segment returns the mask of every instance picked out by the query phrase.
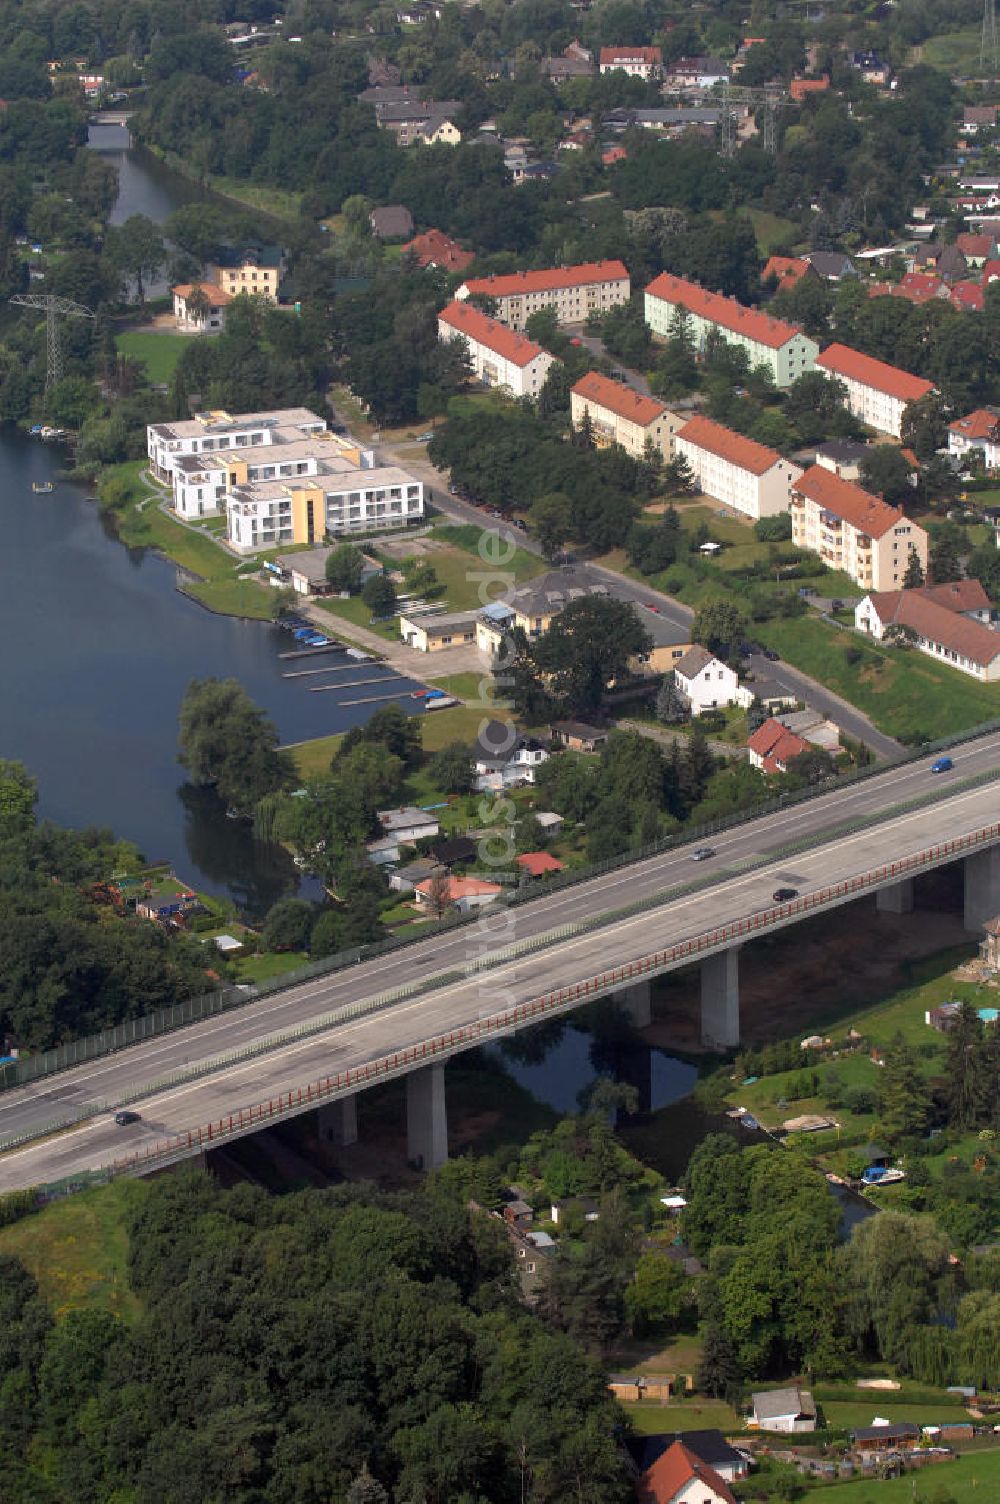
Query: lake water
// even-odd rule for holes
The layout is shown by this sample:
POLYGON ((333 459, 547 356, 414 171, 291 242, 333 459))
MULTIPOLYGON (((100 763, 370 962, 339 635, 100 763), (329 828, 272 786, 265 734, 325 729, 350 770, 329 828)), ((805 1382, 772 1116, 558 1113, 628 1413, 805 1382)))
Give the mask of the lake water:
MULTIPOLYGON (((181 876, 207 891, 230 896, 254 915, 300 885, 297 870, 282 849, 256 843, 245 823, 227 820, 213 796, 186 788, 176 759, 178 709, 192 678, 235 677, 274 721, 285 743, 345 730, 368 719, 375 706, 344 706, 342 700, 398 692, 404 708, 415 709, 409 680, 310 694, 306 685, 383 676, 390 671, 376 666, 345 672, 341 654, 292 664, 277 656, 292 645, 288 635, 267 624, 214 615, 180 592, 176 566, 152 552, 125 548, 83 487, 56 479, 63 457, 57 449, 9 430, 0 431, 0 522, 5 543, 0 561, 0 757, 21 759, 39 781, 41 814, 68 825, 106 824, 136 843, 149 858, 170 860, 181 876), (283 670, 329 665, 340 670, 307 679, 284 679, 283 670), (55 480, 57 489, 47 496, 31 493, 33 481, 55 480)), ((201 194, 145 153, 127 152, 127 132, 103 126, 91 134, 116 137, 122 188, 115 219, 140 211, 160 220, 178 203, 201 194)))

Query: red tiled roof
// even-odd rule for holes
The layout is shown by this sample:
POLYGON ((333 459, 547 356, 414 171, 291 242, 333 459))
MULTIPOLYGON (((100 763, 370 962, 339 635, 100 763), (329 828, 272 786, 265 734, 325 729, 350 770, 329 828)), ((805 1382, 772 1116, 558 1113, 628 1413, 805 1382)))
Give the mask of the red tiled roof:
POLYGON ((602 153, 602 161, 603 165, 611 165, 623 160, 627 160, 628 154, 626 149, 619 145, 614 145, 602 153))
POLYGON ((532 271, 522 271, 510 274, 502 274, 468 280, 463 286, 467 294, 478 294, 491 297, 501 297, 533 292, 553 291, 562 288, 629 280, 628 270, 620 260, 607 260, 599 262, 532 271))
MULTIPOLYGON (((461 899, 475 896, 498 895, 503 891, 500 885, 472 877, 449 877, 446 883, 439 884, 445 901, 451 903, 461 899)), ((429 897, 437 879, 428 878, 415 885, 415 891, 429 897)))
POLYGON ((820 353, 816 360, 817 366, 838 376, 857 381, 905 402, 915 401, 933 391, 932 383, 839 343, 833 343, 820 353))
POLYGON ((792 79, 789 88, 791 99, 795 102, 800 102, 810 94, 828 90, 830 86, 830 81, 828 75, 824 75, 819 79, 792 79))
POLYGON ((963 281, 955 284, 950 292, 950 301, 953 306, 964 308, 970 311, 983 311, 985 302, 985 290, 982 285, 969 281, 963 281))
POLYGON ((793 286, 804 276, 812 270, 810 264, 802 258, 771 255, 760 276, 763 283, 773 276, 777 278, 779 288, 783 286, 793 286))
POLYGON ((904 517, 902 507, 891 507, 882 500, 849 481, 844 480, 820 465, 813 464, 794 483, 793 491, 814 502, 872 538, 881 538, 904 517))
POLYGON ((934 586, 923 586, 911 592, 933 602, 937 605, 958 613, 990 609, 990 599, 980 581, 975 579, 963 579, 934 586))
POLYGON ((549 873, 563 870, 563 864, 549 853, 544 851, 520 854, 516 858, 517 864, 532 877, 538 877, 549 873))
POLYGON ((869 287, 868 294, 870 298, 890 296, 904 299, 914 304, 922 304, 947 294, 947 286, 941 278, 933 274, 927 273, 910 272, 904 275, 899 284, 877 283, 869 287))
POLYGON ((439 320, 457 331, 471 341, 484 346, 519 367, 526 367, 539 356, 545 353, 540 345, 500 323, 488 317, 475 307, 465 303, 454 301, 439 313, 439 320))
POLYGON ((658 65, 662 64, 662 49, 655 46, 634 46, 623 45, 601 47, 599 60, 601 66, 608 66, 620 62, 639 62, 658 65))
POLYGON ((701 1460, 681 1441, 675 1441, 639 1479, 637 1489, 640 1504, 671 1504, 690 1483, 699 1483, 709 1490, 709 1497, 721 1504, 736 1504, 735 1498, 725 1480, 713 1469, 701 1460))
POLYGON ((1000 415, 988 409, 978 409, 964 417, 956 420, 949 424, 949 430, 970 440, 991 437, 1000 423, 1000 415))
POLYGON ((993 254, 996 243, 994 236, 989 234, 971 233, 963 233, 956 236, 955 244, 964 256, 975 258, 981 257, 985 259, 993 254))
POLYGON ((1000 656, 1000 635, 989 627, 941 604, 923 589, 870 593, 869 598, 883 626, 896 624, 910 627, 922 637, 985 668, 1000 656))
POLYGON ((648 295, 674 305, 680 304, 690 312, 770 348, 779 349, 803 331, 797 326, 743 306, 733 299, 705 290, 696 284, 664 272, 654 279, 645 290, 648 295))
POLYGON ((748 749, 762 758, 763 770, 771 774, 786 770, 789 760, 810 750, 809 744, 774 718, 769 718, 747 740, 748 749))
POLYGON ((752 440, 702 415, 691 418, 678 432, 675 438, 684 440, 759 476, 764 474, 782 459, 778 452, 752 440))
POLYGON ((217 307, 225 306, 232 300, 230 295, 217 284, 209 282, 198 282, 191 284, 179 284, 171 289, 172 293, 185 301, 190 297, 197 287, 201 290, 212 306, 217 307))
POLYGON ((665 404, 653 398, 640 395, 624 384, 592 371, 588 373, 573 386, 572 393, 610 411, 627 420, 646 428, 666 411, 665 404))
POLYGON ((994 280, 1000 278, 1000 259, 992 258, 986 262, 982 270, 982 284, 984 287, 994 280))
POLYGON ((412 254, 422 268, 431 265, 439 266, 449 271, 463 272, 475 258, 474 253, 465 250, 453 240, 436 229, 432 229, 415 237, 403 246, 403 252, 412 254))

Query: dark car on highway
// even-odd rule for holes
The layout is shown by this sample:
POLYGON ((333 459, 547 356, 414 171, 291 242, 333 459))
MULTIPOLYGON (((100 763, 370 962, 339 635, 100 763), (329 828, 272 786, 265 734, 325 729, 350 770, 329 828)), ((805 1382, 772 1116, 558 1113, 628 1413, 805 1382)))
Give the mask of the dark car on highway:
POLYGON ((798 890, 792 887, 780 887, 773 891, 773 900, 776 902, 784 902, 793 899, 798 896, 798 890))
POLYGON ((126 1126, 141 1121, 141 1114, 132 1110, 120 1110, 115 1113, 114 1120, 117 1125, 122 1126, 126 1126))

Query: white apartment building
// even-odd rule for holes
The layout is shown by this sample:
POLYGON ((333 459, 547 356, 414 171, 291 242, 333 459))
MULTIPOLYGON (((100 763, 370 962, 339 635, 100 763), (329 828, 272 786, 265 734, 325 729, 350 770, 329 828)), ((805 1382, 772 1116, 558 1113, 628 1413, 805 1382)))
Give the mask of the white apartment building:
POLYGON ((454 301, 438 314, 439 341, 447 342, 462 338, 466 343, 474 375, 486 386, 509 390, 514 396, 536 398, 555 359, 533 341, 488 317, 467 303, 454 301))
POLYGON ((591 370, 571 388, 571 419, 573 427, 578 430, 583 426, 585 417, 589 418, 594 443, 597 448, 618 444, 634 457, 641 458, 647 442, 651 442, 667 460, 673 457, 675 436, 686 420, 668 410, 665 404, 654 398, 643 396, 624 384, 591 370))
POLYGON ((704 289, 697 284, 662 272, 645 290, 645 320, 655 335, 667 340, 673 335, 678 310, 683 310, 689 315, 691 335, 697 350, 703 350, 709 334, 714 332, 727 342, 745 350, 752 367, 764 364, 771 372, 775 385, 785 388, 813 368, 820 347, 797 326, 742 305, 734 299, 704 289))
POLYGON ((342 536, 386 529, 403 529, 424 516, 424 483, 397 466, 371 467, 308 475, 298 482, 271 480, 237 486, 226 495, 227 539, 236 552, 246 553, 291 544, 320 543, 326 535, 342 536))
POLYGON ((153 474, 164 483, 171 483, 175 458, 180 455, 204 455, 230 451, 243 451, 282 441, 275 436, 294 430, 298 437, 326 432, 327 422, 304 407, 243 415, 231 415, 221 410, 197 414, 192 419, 147 426, 147 450, 153 474))
POLYGON ((296 428, 275 430, 272 443, 245 454, 178 455, 173 462, 173 506, 178 515, 189 519, 224 511, 226 495, 238 486, 276 480, 294 480, 302 477, 368 468, 374 464, 374 454, 351 438, 326 432, 304 438, 296 428))
POLYGON ((523 330, 530 314, 553 307, 560 323, 583 322, 592 311, 600 314, 630 298, 630 276, 622 261, 608 260, 601 262, 469 279, 456 290, 455 298, 462 302, 474 294, 490 298, 495 306, 496 318, 513 329, 523 330))
POLYGON ((900 438, 903 411, 909 403, 919 400, 934 390, 932 383, 839 343, 833 343, 816 357, 815 368, 839 380, 846 389, 845 404, 858 419, 881 432, 900 438))
POLYGON ((928 556, 928 539, 926 531, 906 516, 903 512, 821 466, 813 464, 794 484, 791 509, 794 543, 819 555, 829 568, 844 571, 865 591, 888 591, 902 588, 910 553, 915 552, 926 575, 928 556))
POLYGON ((648 80, 660 78, 662 71, 662 49, 655 46, 634 46, 625 45, 602 47, 599 56, 599 72, 603 74, 621 71, 631 76, 648 80))
POLYGON ((676 454, 688 460, 702 492, 754 520, 788 510, 792 500, 792 489, 802 472, 802 468, 785 459, 776 451, 749 439, 699 414, 677 431, 675 442, 676 454))

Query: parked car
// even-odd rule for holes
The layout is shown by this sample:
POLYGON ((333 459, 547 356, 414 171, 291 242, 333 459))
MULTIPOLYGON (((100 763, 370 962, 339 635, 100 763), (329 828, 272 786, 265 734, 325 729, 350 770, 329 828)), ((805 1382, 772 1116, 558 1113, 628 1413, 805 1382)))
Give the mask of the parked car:
POLYGON ((942 773, 953 769, 954 765, 952 758, 946 755, 938 758, 932 763, 930 771, 934 774, 942 773))
POLYGON ((703 846, 697 848, 692 852, 691 859, 697 862, 703 861, 711 858, 716 855, 716 849, 710 846, 703 846))
POLYGON ((118 1126, 126 1126, 141 1121, 141 1114, 132 1110, 120 1110, 115 1113, 114 1120, 118 1126))
POLYGON ((528 532, 527 525, 522 519, 513 519, 512 526, 516 529, 523 532, 528 532))
POLYGON ((776 650, 770 649, 763 649, 763 656, 769 661, 773 662, 780 661, 780 655, 776 650))
POLYGON ((416 442, 429 442, 434 436, 433 431, 427 431, 416 436, 416 442))
POLYGON ((773 900, 776 902, 784 902, 798 897, 798 890, 792 887, 780 887, 773 891, 773 900))

